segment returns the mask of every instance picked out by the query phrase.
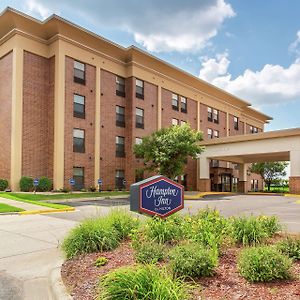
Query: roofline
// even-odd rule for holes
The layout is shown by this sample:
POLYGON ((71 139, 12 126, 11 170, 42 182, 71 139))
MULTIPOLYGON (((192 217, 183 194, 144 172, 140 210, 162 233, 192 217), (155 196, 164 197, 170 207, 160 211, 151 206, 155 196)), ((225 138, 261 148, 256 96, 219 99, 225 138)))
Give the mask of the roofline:
POLYGON ((1 16, 8 12, 11 12, 19 15, 34 22, 44 25, 51 21, 55 19, 59 21, 67 24, 84 32, 113 46, 129 54, 130 50, 136 51, 153 59, 183 74, 200 82, 205 85, 222 93, 234 99, 242 104, 241 107, 249 109, 263 118, 265 123, 268 123, 269 120, 273 120, 273 118, 257 110, 253 109, 252 105, 248 102, 208 82, 170 63, 165 61, 146 51, 134 45, 130 45, 129 47, 124 47, 104 37, 93 32, 62 17, 55 14, 50 15, 49 17, 42 21, 27 14, 18 10, 8 6, 0 13, 0 17, 1 16))

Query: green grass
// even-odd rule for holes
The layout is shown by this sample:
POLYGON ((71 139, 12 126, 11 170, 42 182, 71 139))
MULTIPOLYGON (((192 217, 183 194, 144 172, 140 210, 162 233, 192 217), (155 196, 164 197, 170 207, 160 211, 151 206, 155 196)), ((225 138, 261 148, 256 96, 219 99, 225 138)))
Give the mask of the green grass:
MULTIPOLYGON (((289 187, 276 186, 272 186, 271 185, 270 190, 269 192, 276 193, 288 193, 289 191, 289 187)), ((267 186, 266 186, 264 191, 267 192, 268 192, 268 190, 267 186)))
POLYGON ((19 212, 24 211, 23 209, 19 208, 9 205, 1 203, 0 204, 0 213, 13 212, 19 212))
POLYGON ((0 197, 17 200, 35 200, 33 201, 50 200, 70 199, 79 198, 86 198, 105 197, 114 196, 125 195, 129 195, 129 192, 94 192, 88 193, 90 192, 86 192, 82 193, 72 193, 54 194, 56 193, 49 195, 38 194, 28 193, 0 193, 0 197), (14 198, 11 197, 13 196, 14 198))

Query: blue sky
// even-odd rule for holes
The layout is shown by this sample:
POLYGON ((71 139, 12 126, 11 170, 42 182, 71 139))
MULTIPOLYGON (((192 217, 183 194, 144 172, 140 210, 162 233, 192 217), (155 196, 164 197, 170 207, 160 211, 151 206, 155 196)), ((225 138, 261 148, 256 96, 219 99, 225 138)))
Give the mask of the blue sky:
POLYGON ((44 19, 51 14, 55 13, 94 32, 126 47, 133 44, 179 67, 252 103, 253 107, 275 118, 265 129, 271 130, 294 127, 300 127, 300 20, 299 16, 300 8, 300 1, 296 0, 200 0, 154 0, 150 1, 142 0, 129 0, 125 1, 115 0, 106 1, 102 0, 95 1, 65 0, 25 0, 21 1, 7 0, 0 0, 0 10, 10 6, 29 14, 39 19, 44 19))

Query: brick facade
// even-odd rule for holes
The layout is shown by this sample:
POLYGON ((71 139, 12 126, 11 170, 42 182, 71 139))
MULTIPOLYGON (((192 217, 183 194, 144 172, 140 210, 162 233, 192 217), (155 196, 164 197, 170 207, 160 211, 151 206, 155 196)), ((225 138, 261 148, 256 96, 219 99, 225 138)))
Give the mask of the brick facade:
POLYGON ((0 124, 1 140, 0 163, 0 178, 10 179, 11 148, 11 113, 12 107, 11 103, 12 99, 12 58, 13 56, 11 51, 10 53, 0 59, 0 75, 1 79, 0 82, 0 101, 1 105, 0 114, 0 124))

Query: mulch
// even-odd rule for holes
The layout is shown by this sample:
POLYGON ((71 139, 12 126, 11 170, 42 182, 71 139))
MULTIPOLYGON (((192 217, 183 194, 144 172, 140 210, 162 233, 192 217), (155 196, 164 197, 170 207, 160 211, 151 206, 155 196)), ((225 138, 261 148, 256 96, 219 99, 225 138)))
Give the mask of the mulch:
MULTIPOLYGON (((195 283, 196 287, 192 294, 192 299, 199 300, 284 300, 300 300, 300 262, 298 261, 293 264, 293 268, 294 280, 276 281, 268 283, 249 283, 238 274, 236 263, 237 255, 240 250, 237 246, 226 250, 220 258, 219 263, 214 276, 199 279, 195 283)), ((92 300, 97 299, 98 292, 99 278, 112 270, 122 266, 134 264, 134 258, 132 249, 129 241, 123 243, 116 249, 109 252, 95 253, 79 256, 65 262, 62 267, 62 277, 66 286, 75 300, 92 300), (97 258, 102 256, 109 260, 105 266, 99 267, 95 267, 95 262, 97 258)))

